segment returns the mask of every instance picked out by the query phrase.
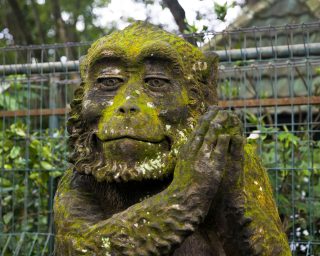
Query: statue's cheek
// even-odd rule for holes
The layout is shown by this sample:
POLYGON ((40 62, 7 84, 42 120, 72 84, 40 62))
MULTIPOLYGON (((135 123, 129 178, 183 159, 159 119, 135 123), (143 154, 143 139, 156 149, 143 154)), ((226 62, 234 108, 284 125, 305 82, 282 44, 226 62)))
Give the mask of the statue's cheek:
POLYGON ((189 116, 189 113, 188 108, 185 104, 184 106, 178 106, 174 108, 168 108, 160 110, 159 114, 159 118, 166 124, 166 123, 171 124, 181 124, 185 123, 189 116))
POLYGON ((188 107, 189 99, 188 94, 186 89, 174 83, 173 88, 172 88, 161 95, 158 95, 156 101, 155 99, 156 105, 157 110, 158 108, 159 118, 166 124, 174 125, 176 124, 183 125, 186 121, 189 116, 189 112, 188 107))
POLYGON ((82 103, 81 109, 81 113, 84 119, 89 123, 96 121, 100 118, 102 113, 105 108, 113 104, 113 95, 109 95, 104 93, 104 92, 97 90, 95 91, 88 91, 84 96, 82 103))

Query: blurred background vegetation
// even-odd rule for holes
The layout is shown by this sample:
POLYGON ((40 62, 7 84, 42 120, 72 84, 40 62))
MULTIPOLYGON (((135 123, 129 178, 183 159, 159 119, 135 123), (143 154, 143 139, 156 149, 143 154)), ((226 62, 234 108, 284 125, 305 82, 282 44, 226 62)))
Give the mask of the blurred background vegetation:
MULTIPOLYGON (((2 45, 9 44, 26 45, 71 42, 92 41, 133 20, 135 15, 130 9, 126 10, 119 20, 114 20, 110 22, 103 22, 104 16, 111 15, 106 11, 112 0, 87 0, 83 1, 73 0, 1 0, 0 17, 0 32, 2 29, 2 45)), ((154 20, 152 15, 160 16, 169 11, 172 16, 169 20, 173 23, 170 27, 173 32, 186 33, 191 33, 204 31, 213 28, 205 25, 199 26, 195 25, 195 20, 216 20, 225 21, 228 9, 245 5, 243 1, 206 1, 207 9, 190 10, 195 13, 195 18, 187 21, 186 12, 182 5, 176 0, 132 0, 133 4, 139 5, 139 8, 145 8, 145 13, 138 19, 144 19, 156 23, 161 26, 167 26, 154 20), (152 8, 156 6, 158 13, 153 13, 152 8)), ((117 2, 121 5, 120 1, 117 2)))

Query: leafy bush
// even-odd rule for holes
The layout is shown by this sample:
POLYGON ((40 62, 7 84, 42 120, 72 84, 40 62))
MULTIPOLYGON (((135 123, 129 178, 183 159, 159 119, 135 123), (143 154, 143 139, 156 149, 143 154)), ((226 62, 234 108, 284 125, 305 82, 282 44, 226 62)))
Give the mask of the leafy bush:
POLYGON ((308 241, 320 241, 320 141, 313 140, 310 136, 310 132, 302 127, 295 133, 290 132, 285 125, 280 129, 272 127, 267 128, 263 121, 259 120, 253 120, 257 118, 251 115, 249 119, 252 123, 261 124, 256 127, 259 130, 252 132, 248 140, 251 143, 256 144, 264 165, 268 170, 269 175, 274 191, 279 211, 283 224, 285 230, 291 243, 291 249, 298 255, 306 255, 307 250, 312 255, 320 255, 320 246, 313 244, 313 248, 309 248, 308 241))
MULTIPOLYGON (((0 187, 2 218, 0 226, 1 233, 8 234, 23 232, 29 232, 48 233, 52 232, 51 227, 50 218, 52 206, 52 198, 54 191, 55 178, 60 176, 66 167, 66 146, 64 132, 63 130, 57 130, 52 133, 48 130, 29 133, 26 125, 18 121, 5 130, 0 131, 0 140, 2 144, 0 148, 1 155, 0 162, 1 166, 0 187)), ((16 248, 19 237, 13 237, 8 245, 7 253, 12 253, 16 248)), ((2 248, 7 239, 0 239, 0 248, 2 248)), ((27 252, 27 246, 32 244, 27 242, 27 237, 24 251, 27 252)), ((47 237, 39 238, 43 243, 47 237)), ((29 237, 29 242, 35 237, 29 237)))

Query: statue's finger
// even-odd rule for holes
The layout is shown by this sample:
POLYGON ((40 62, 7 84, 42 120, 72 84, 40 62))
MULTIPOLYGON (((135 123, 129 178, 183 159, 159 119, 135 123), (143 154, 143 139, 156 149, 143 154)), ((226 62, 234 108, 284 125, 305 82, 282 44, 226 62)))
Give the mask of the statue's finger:
POLYGON ((225 110, 220 110, 222 111, 219 111, 215 118, 211 121, 214 123, 219 123, 223 125, 225 125, 227 121, 229 118, 230 114, 229 112, 225 110))
POLYGON ((229 146, 230 139, 232 137, 228 134, 221 134, 219 135, 218 136, 217 143, 212 153, 211 154, 211 159, 214 161, 220 161, 224 160, 223 163, 224 166, 227 155, 229 146))
POLYGON ((238 180, 243 170, 244 160, 244 138, 240 135, 236 135, 232 137, 230 141, 230 159, 229 170, 225 170, 228 172, 227 178, 229 186, 234 186, 234 185, 238 180))
POLYGON ((184 147, 184 151, 188 152, 189 154, 193 154, 195 155, 199 150, 203 143, 204 137, 206 134, 208 130, 210 123, 210 122, 218 112, 218 108, 216 107, 217 108, 212 108, 205 114, 201 117, 197 126, 194 131, 191 135, 189 140, 185 146, 184 147))
POLYGON ((208 161, 210 164, 208 165, 212 167, 213 178, 214 176, 214 181, 216 189, 217 189, 220 183, 223 176, 226 165, 227 156, 230 138, 230 135, 226 134, 221 134, 217 136, 217 138, 216 145, 212 151, 211 154, 210 159, 209 157, 208 161))
POLYGON ((209 125, 208 130, 204 138, 203 143, 200 150, 199 149, 199 154, 203 155, 199 157, 203 157, 209 159, 211 156, 211 154, 215 147, 216 147, 217 141, 219 134, 220 134, 224 133, 225 127, 224 129, 223 123, 226 119, 227 117, 224 112, 220 111, 218 112, 216 116, 211 120, 209 125))
POLYGON ((227 158, 228 151, 230 138, 230 135, 226 134, 214 134, 211 136, 206 136, 206 142, 204 143, 199 151, 199 159, 206 161, 209 164, 207 165, 220 170, 217 171, 221 171, 224 168, 227 158))
POLYGON ((206 113, 201 117, 200 118, 196 127, 193 134, 191 134, 195 136, 200 135, 204 136, 208 130, 210 121, 219 113, 219 108, 215 106, 214 107, 210 107, 206 113))
POLYGON ((238 134, 242 134, 243 132, 243 126, 241 121, 238 116, 234 113, 230 113, 230 118, 229 116, 230 122, 229 127, 233 129, 233 135, 238 134))
POLYGON ((238 159, 243 158, 243 156, 244 148, 243 150, 245 140, 240 134, 232 136, 230 143, 230 155, 231 155, 233 159, 238 159))

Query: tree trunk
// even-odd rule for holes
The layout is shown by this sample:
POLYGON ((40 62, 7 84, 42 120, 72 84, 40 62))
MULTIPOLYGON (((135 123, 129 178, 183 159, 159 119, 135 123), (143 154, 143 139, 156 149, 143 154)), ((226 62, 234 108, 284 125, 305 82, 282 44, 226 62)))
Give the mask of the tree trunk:
POLYGON ((68 35, 64 21, 62 19, 61 14, 61 10, 59 0, 51 0, 51 6, 54 19, 55 26, 56 32, 56 37, 57 41, 62 42, 68 42, 68 35))
POLYGON ((40 43, 43 44, 45 43, 45 34, 43 28, 41 24, 39 10, 38 12, 37 2, 36 4, 35 0, 31 0, 32 9, 36 25, 38 32, 38 34, 40 39, 40 43))
POLYGON ((24 42, 22 43, 28 44, 30 44, 29 45, 34 43, 30 30, 27 25, 28 24, 23 13, 19 4, 17 0, 11 0, 6 2, 10 3, 9 4, 11 8, 15 18, 16 22, 18 26, 24 42))

